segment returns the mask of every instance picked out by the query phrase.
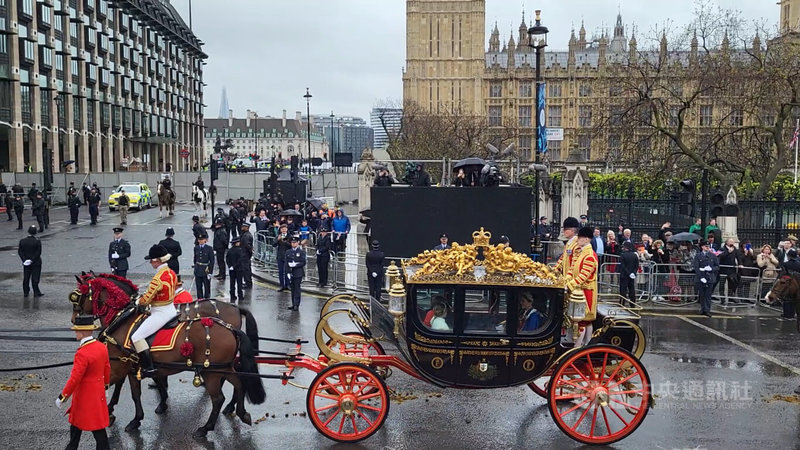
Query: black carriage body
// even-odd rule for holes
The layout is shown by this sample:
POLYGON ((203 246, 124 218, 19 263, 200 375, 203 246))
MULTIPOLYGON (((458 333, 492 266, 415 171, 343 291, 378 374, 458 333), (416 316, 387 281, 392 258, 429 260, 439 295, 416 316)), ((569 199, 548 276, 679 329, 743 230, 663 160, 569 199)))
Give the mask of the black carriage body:
POLYGON ((406 313, 396 336, 394 332, 394 319, 384 307, 373 303, 371 320, 373 338, 392 340, 416 370, 432 383, 442 387, 491 388, 514 386, 529 383, 547 370, 565 350, 560 344, 564 312, 563 289, 555 288, 487 285, 408 284, 407 289, 406 313), (535 330, 520 331, 518 326, 522 312, 519 307, 518 297, 523 289, 531 291, 544 316, 535 330), (449 327, 446 331, 433 329, 429 321, 432 297, 445 297, 448 312, 443 318, 449 327))

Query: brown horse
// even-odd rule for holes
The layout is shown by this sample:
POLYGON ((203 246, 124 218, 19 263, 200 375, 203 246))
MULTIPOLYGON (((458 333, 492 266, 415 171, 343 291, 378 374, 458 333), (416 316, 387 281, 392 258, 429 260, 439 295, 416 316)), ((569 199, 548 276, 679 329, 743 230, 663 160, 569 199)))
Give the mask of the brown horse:
MULTIPOLYGON (((251 419, 244 407, 244 395, 253 403, 260 404, 266 399, 261 379, 256 376, 239 377, 237 373, 259 374, 255 360, 255 350, 248 335, 219 318, 224 315, 240 323, 243 314, 248 331, 258 343, 255 321, 249 312, 228 304, 210 301, 185 304, 181 310, 182 319, 187 325, 178 337, 185 337, 192 345, 166 351, 154 352, 153 356, 158 372, 156 379, 161 397, 157 413, 166 411, 166 377, 185 370, 195 370, 197 381, 205 377, 205 385, 213 404, 212 412, 206 424, 195 431, 194 436, 205 436, 208 431, 213 430, 224 399, 221 389, 225 379, 234 386, 233 398, 225 413, 235 411, 244 423, 251 424, 251 419), (202 318, 202 311, 217 318, 202 318), (236 360, 237 349, 241 357, 236 360)), ((133 312, 137 287, 127 279, 107 274, 84 274, 78 278, 79 286, 70 296, 73 307, 73 318, 79 314, 90 314, 100 317, 105 328, 100 337, 108 346, 112 369, 111 384, 115 384, 115 391, 109 404, 109 414, 113 416, 113 408, 119 400, 119 389, 127 375, 136 409, 134 419, 125 427, 126 431, 131 431, 139 427, 143 418, 141 403, 141 381, 137 378, 138 368, 136 353, 125 345, 130 327, 139 316, 133 312)))
POLYGON ((173 190, 169 188, 164 187, 163 183, 158 182, 157 192, 159 207, 159 217, 162 218, 164 208, 166 208, 169 216, 175 215, 174 214, 175 194, 173 190))
MULTIPOLYGON (((795 308, 800 302, 800 280, 798 280, 799 274, 792 273, 782 275, 778 278, 766 297, 768 301, 772 303, 776 301, 795 303, 795 308)), ((796 325, 797 331, 800 332, 800 314, 797 314, 796 325)))

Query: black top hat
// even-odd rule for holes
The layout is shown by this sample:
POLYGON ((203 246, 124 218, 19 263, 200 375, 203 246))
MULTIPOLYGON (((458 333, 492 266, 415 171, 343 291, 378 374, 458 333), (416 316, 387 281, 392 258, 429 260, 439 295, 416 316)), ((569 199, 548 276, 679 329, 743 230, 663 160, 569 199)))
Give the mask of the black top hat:
POLYGON ((165 236, 174 236, 175 234, 175 232, 173 228, 172 227, 168 227, 166 230, 165 236))
POLYGON ((28 229, 28 234, 33 235, 37 234, 37 228, 35 225, 31 225, 28 229))
POLYGON ((593 236, 593 228, 591 227, 586 226, 581 228, 580 228, 578 232, 578 237, 592 238, 593 236))
POLYGON ((72 330, 81 331, 91 331, 99 329, 99 326, 95 325, 95 317, 92 315, 78 315, 74 320, 73 325, 71 328, 72 330))
POLYGON ((377 240, 373 240, 371 244, 373 250, 378 250, 380 247, 380 242, 377 240))
POLYGON ((115 227, 114 226, 113 231, 115 234, 120 233, 121 233, 125 230, 121 227, 115 227))
POLYGON ((157 244, 150 247, 148 254, 143 259, 148 260, 160 259, 168 255, 168 251, 162 246, 157 244))
POLYGON ((236 236, 232 238, 231 241, 232 244, 239 243, 241 239, 239 236, 236 236))
POLYGON ((567 217, 563 222, 562 228, 577 228, 581 227, 579 222, 576 218, 572 217, 567 217))

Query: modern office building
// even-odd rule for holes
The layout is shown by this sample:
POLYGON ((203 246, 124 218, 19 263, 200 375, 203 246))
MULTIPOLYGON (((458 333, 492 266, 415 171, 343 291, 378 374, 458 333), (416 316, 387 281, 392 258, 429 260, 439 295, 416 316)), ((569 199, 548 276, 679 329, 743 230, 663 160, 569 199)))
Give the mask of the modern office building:
POLYGON ((374 132, 374 149, 384 149, 389 142, 389 133, 393 133, 399 132, 403 116, 403 112, 402 108, 389 108, 377 107, 372 109, 370 119, 370 125, 374 132))
POLYGON ((205 55, 202 44, 167 0, 0 0, 0 162, 3 170, 45 172, 53 171, 108 172, 123 170, 133 161, 142 162, 138 168, 163 171, 170 165, 173 170, 191 169, 202 164, 203 83, 202 78, 205 55))
POLYGON ((373 147, 373 130, 367 124, 363 118, 352 116, 337 116, 332 114, 327 116, 312 114, 314 129, 323 134, 330 150, 330 156, 327 158, 333 161, 333 154, 338 153, 350 153, 354 162, 359 161, 364 149, 373 147))
MULTIPOLYGON (((205 130, 203 143, 205 155, 211 155, 215 152, 214 147, 218 136, 223 144, 229 139, 233 146, 228 152, 244 157, 251 154, 257 154, 263 159, 275 157, 280 159, 289 160, 293 155, 304 159, 308 157, 307 123, 303 120, 300 112, 296 113, 294 119, 287 118, 285 109, 281 118, 257 116, 253 111, 248 110, 245 118, 234 118, 231 110, 228 118, 222 119, 217 118, 204 120, 205 130)), ((327 158, 328 146, 324 136, 311 127, 311 157, 327 158)))

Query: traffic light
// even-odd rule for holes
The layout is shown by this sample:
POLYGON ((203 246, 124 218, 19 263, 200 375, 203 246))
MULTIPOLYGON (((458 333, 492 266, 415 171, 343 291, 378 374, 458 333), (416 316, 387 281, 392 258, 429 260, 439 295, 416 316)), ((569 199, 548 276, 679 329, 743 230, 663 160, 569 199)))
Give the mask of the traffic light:
POLYGON ((299 160, 297 156, 295 155, 296 156, 291 156, 290 163, 290 173, 292 182, 298 182, 299 164, 299 160))
POLYGON ((211 180, 213 181, 218 179, 219 178, 218 173, 218 162, 213 158, 215 157, 211 156, 210 161, 210 168, 209 168, 211 180))
POLYGON ((724 216, 724 217, 731 216, 738 216, 738 206, 733 204, 725 205, 725 197, 721 191, 715 191, 710 197, 711 204, 710 217, 714 218, 724 216))
POLYGON ((688 179, 680 182, 679 185, 684 189, 680 194, 679 214, 695 217, 695 208, 696 186, 695 181, 688 179))

